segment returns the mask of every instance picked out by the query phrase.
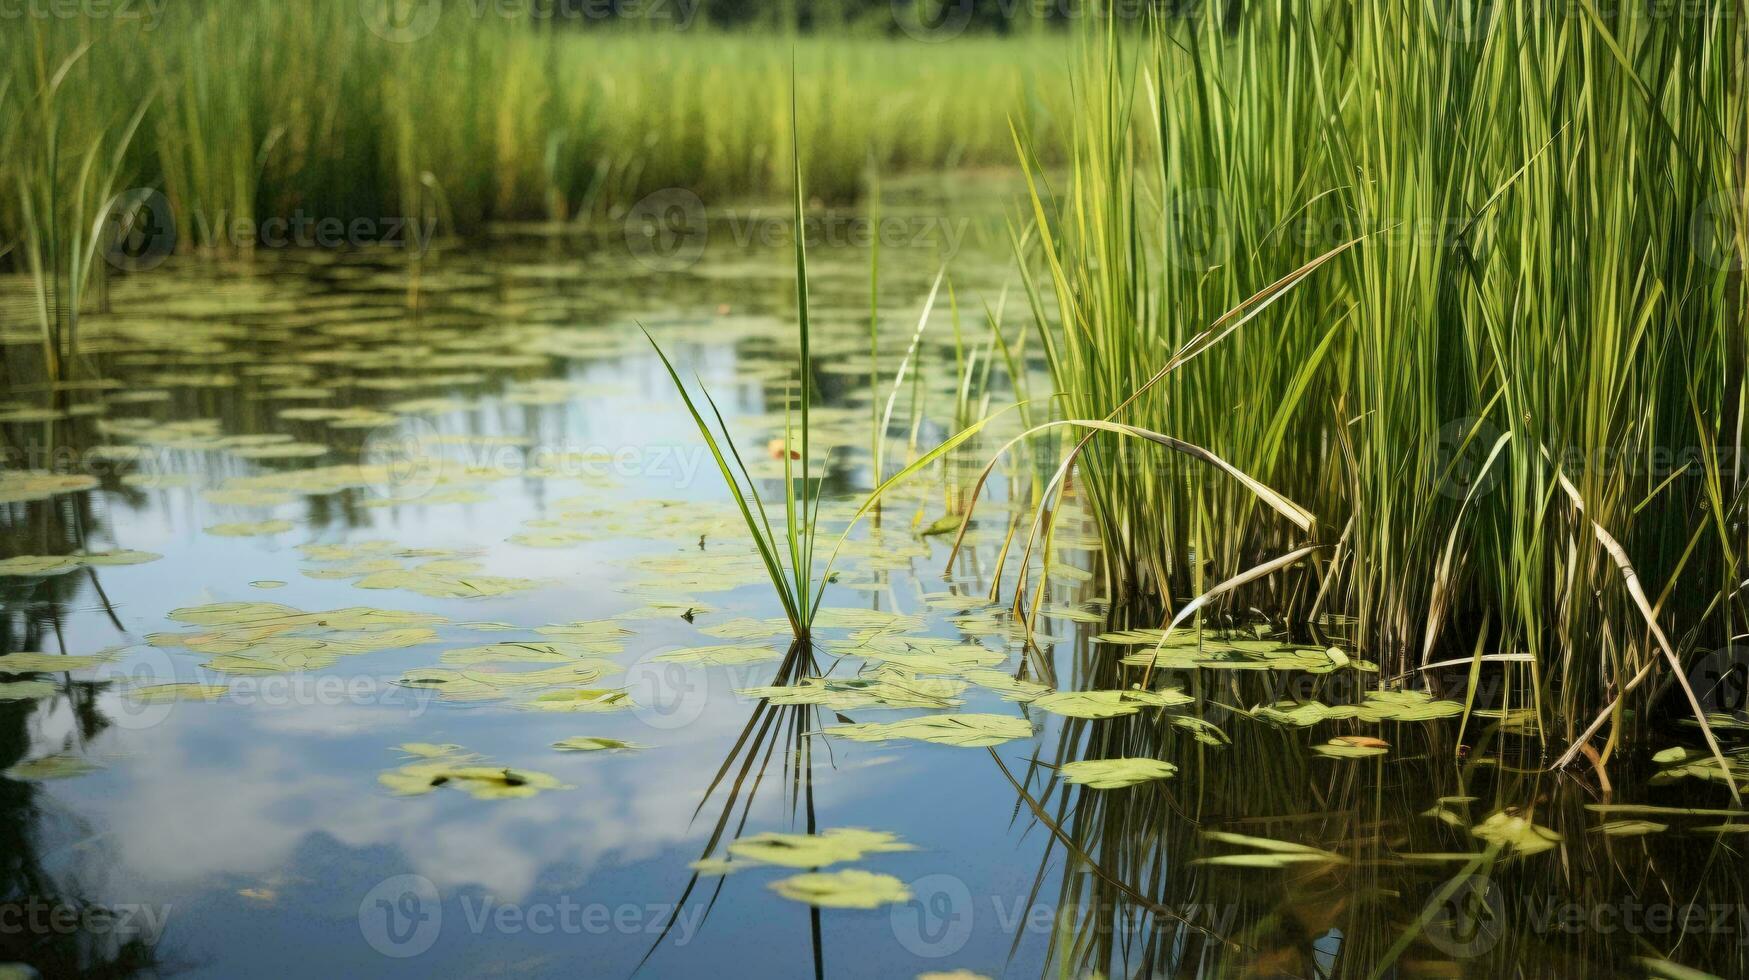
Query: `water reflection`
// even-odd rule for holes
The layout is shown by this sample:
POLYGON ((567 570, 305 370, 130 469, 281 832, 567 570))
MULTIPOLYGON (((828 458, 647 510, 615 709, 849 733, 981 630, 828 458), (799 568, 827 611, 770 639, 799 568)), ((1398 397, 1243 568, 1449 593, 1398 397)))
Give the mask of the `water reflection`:
MULTIPOLYGON (((1139 609, 1109 614, 1097 597, 1102 561, 1072 488, 1051 546, 1030 559, 1055 571, 1035 633, 987 596, 1004 554, 1000 595, 1015 594, 1028 510, 1007 498, 1038 491, 1054 470, 1051 446, 1005 458, 955 560, 950 530, 994 441, 987 441, 887 503, 847 546, 827 604, 906 619, 904 632, 979 648, 952 709, 1023 717, 1033 735, 981 750, 897 741, 867 745, 821 732, 919 712, 772 704, 736 691, 877 672, 852 628, 830 629, 804 650, 758 628, 778 610, 759 585, 714 471, 634 323, 645 324, 711 388, 755 453, 783 428, 790 362, 788 254, 716 243, 695 266, 671 273, 551 235, 512 237, 486 250, 442 249, 414 264, 373 255, 270 253, 249 262, 191 261, 112 283, 112 312, 90 323, 93 362, 125 385, 46 389, 32 380, 23 344, 8 345, 7 469, 88 476, 95 487, 0 496, 0 559, 67 559, 0 576, 0 684, 1 805, 6 900, 167 910, 161 940, 90 928, 0 935, 0 955, 54 975, 155 970, 229 977, 265 964, 290 975, 685 975, 732 966, 775 976, 902 975, 947 971, 1173 976, 1570 975, 1663 969, 1636 956, 1737 976, 1747 971, 1740 856, 1722 787, 1690 781, 1651 786, 1649 769, 1553 775, 1511 716, 1455 723, 1271 722, 1256 710, 1286 698, 1353 703, 1374 679, 1355 671, 1141 669, 1094 634, 1159 625, 1139 609), (638 707, 600 714, 544 711, 518 693, 467 700, 405 682, 460 648, 554 640, 537 629, 605 620, 631 630, 598 682, 638 707), (438 617, 431 636, 304 670, 258 670, 194 643, 187 609, 265 603, 261 619, 368 607, 438 617), (850 827, 889 832, 917 848, 855 863, 904 882, 913 900, 869 911, 803 905, 777 894, 771 867, 700 876, 692 866, 750 835, 850 827), (448 745, 570 787, 507 801, 442 791, 401 799, 378 783, 408 744, 448 745), (1135 684, 1183 687, 1191 704, 1094 721, 1031 705, 1040 690, 1121 691, 1135 684), (1172 778, 1100 791, 1065 781, 1063 764, 1139 757, 1172 762, 1172 778), (710 667, 661 659, 677 650, 728 642, 772 645, 772 659, 710 667), (1496 814, 1558 834, 1560 845, 1535 854, 1476 833, 1496 814), (1310 747, 1344 733, 1388 741, 1384 756, 1328 757, 1310 747), (134 692, 170 684, 224 685, 218 700, 141 701, 134 692), (6 656, 104 656, 80 670, 4 670, 6 656), (590 735, 637 744, 625 752, 559 753, 552 743, 590 735), (139 564, 91 564, 123 551, 163 555, 139 564), (1617 810, 1622 805, 1687 806, 1717 813, 1617 810)), ((872 421, 893 393, 869 388, 866 254, 816 255, 823 440, 841 444, 822 487, 833 522, 873 480, 872 421)), ((984 324, 940 310, 895 404, 885 468, 1016 390, 984 324)), ((892 378, 940 256, 884 255, 880 376, 892 378)), ((959 309, 1001 309, 1008 257, 968 245, 952 266, 959 309)), ((488 682, 540 663, 471 665, 488 682)), ((781 480, 781 463, 757 459, 762 479, 781 480)))

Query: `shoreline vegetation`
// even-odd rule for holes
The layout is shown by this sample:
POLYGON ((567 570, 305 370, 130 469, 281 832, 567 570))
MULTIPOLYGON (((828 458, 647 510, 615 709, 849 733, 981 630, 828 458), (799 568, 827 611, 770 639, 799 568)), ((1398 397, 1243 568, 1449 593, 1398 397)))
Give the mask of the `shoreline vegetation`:
MULTIPOLYGON (((1459 697, 1570 760, 1583 749, 1604 762, 1658 710, 1694 720, 1713 760, 1727 766, 1714 728, 1730 723, 1705 667, 1746 634, 1741 537, 1749 487, 1740 452, 1745 403, 1745 33, 1735 13, 1708 8, 1650 14, 1591 5, 1490 4, 1458 15, 1412 0, 1202 7, 1151 24, 926 43, 786 35, 583 33, 445 15, 413 41, 373 33, 350 4, 232 3, 177 8, 152 28, 114 21, 35 22, 1 41, 0 154, 11 172, 0 215, 15 261, 35 274, 48 372, 72 361, 105 210, 116 188, 153 187, 169 201, 182 248, 203 248, 204 214, 444 215, 447 231, 466 234, 494 221, 612 216, 654 190, 683 186, 706 198, 792 192, 804 172, 810 201, 854 200, 869 174, 1020 164, 1032 188, 1014 235, 1025 296, 1058 413, 1036 429, 1074 431, 1075 442, 1013 558, 1048 552, 1054 494, 1073 484, 1098 521, 1111 598, 1175 611, 1154 648, 1161 659, 1185 628, 1227 637, 1263 632, 1332 647, 1379 666, 1381 685, 1420 688, 1455 673, 1459 697)), ((812 579, 801 522, 787 540, 799 636, 812 579)), ((1043 584, 1012 597, 1038 609, 1043 584)))
POLYGON ((13 238, 32 223, 19 202, 20 181, 89 212, 108 202, 75 201, 83 156, 95 148, 115 187, 156 189, 167 200, 182 250, 230 247, 225 226, 299 214, 340 219, 420 218, 441 211, 444 233, 470 234, 503 221, 566 222, 619 215, 649 193, 680 187, 713 204, 751 196, 780 199, 790 188, 790 74, 800 83, 796 112, 802 159, 813 200, 844 204, 859 199, 872 171, 893 174, 1015 165, 1010 115, 1051 146, 1059 145, 1073 46, 1062 30, 1011 38, 972 35, 937 44, 877 36, 766 35, 710 30, 563 29, 515 16, 471 16, 468 4, 436 4, 442 15, 411 37, 373 28, 359 3, 242 2, 167 6, 153 19, 32 19, 0 36, 0 132, 10 132, 0 226, 13 238), (138 115, 132 143, 117 145, 126 123, 138 115))
MULTIPOLYGON (((1159 599, 1175 626, 1283 632, 1378 663, 1383 685, 1419 687, 1456 674, 1444 690, 1568 762, 1583 752, 1604 761, 1659 713, 1691 724, 1736 795, 1716 730, 1744 727, 1732 698, 1745 631, 1742 542, 1749 478, 1743 467, 1746 248, 1744 26, 1734 12, 1515 3, 1447 11, 1399 0, 1371 4, 1251 4, 1236 21, 1208 7, 1138 40, 1115 31, 1081 70, 1069 179, 1049 182, 1042 158, 1028 154, 1041 259, 1023 264, 1037 331, 1077 454, 1063 464, 1100 523, 1110 595, 1159 599)), ((1048 515, 1033 527, 1048 542, 1048 515)))

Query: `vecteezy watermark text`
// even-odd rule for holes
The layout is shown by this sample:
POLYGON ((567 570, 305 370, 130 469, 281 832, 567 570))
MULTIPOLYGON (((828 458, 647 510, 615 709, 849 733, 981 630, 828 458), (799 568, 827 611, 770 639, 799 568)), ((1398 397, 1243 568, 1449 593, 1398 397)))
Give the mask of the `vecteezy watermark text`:
POLYGON ((680 31, 688 29, 694 22, 701 0, 358 0, 360 13, 372 34, 392 43, 412 43, 433 34, 447 11, 476 22, 491 19, 541 24, 558 23, 633 22, 680 31))
MULTIPOLYGON (((742 249, 754 247, 776 248, 794 244, 797 226, 792 216, 707 206, 703 199, 687 188, 670 187, 647 194, 628 210, 622 227, 627 250, 636 261, 656 271, 678 271, 696 263, 713 237, 742 249)), ((809 248, 845 248, 866 249, 877 244, 884 250, 921 249, 932 251, 945 261, 959 253, 972 223, 965 216, 937 215, 891 215, 877 219, 863 214, 845 212, 805 215, 800 231, 809 248)))
POLYGON ((163 935, 173 908, 170 904, 124 903, 105 905, 73 902, 63 899, 30 896, 0 903, 0 935, 40 937, 81 935, 112 936, 124 941, 137 941, 155 946, 163 935))
MULTIPOLYGON (((682 907, 667 903, 581 901, 567 893, 548 900, 512 902, 490 893, 463 892, 457 899, 462 919, 446 918, 453 932, 457 926, 469 936, 497 935, 576 936, 625 935, 656 936, 666 932, 672 945, 684 946, 691 941, 702 924, 706 909, 703 903, 682 907)), ((445 899, 432 880, 417 874, 399 874, 379 882, 359 901, 358 916, 360 931, 368 945, 386 957, 407 958, 420 955, 436 944, 446 928, 445 899)))
POLYGON ((137 21, 144 30, 153 30, 160 24, 169 0, 0 0, 0 21, 25 20, 45 21, 98 20, 137 21))
MULTIPOLYGON (((189 213, 187 226, 197 246, 242 251, 257 249, 341 249, 392 248, 422 257, 429 249, 438 227, 435 217, 384 216, 380 217, 317 215, 299 209, 283 215, 256 216, 235 214, 227 210, 212 212, 196 209, 189 213)), ((180 224, 175 210, 163 193, 151 188, 133 188, 117 195, 108 203, 101 222, 105 230, 99 246, 106 261, 115 269, 130 272, 146 272, 159 266, 178 249, 180 224)))

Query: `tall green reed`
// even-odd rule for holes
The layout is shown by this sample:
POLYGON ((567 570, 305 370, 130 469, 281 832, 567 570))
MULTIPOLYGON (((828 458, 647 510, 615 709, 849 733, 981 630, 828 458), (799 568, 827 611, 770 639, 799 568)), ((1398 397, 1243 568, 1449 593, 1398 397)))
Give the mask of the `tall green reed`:
POLYGON ((1077 484, 1102 528, 1112 592, 1239 623, 1263 611, 1279 626, 1353 647, 1384 664, 1386 680, 1415 683, 1437 662, 1472 663, 1476 680, 1514 679, 1546 738, 1573 746, 1605 729, 1604 756, 1661 689, 1687 714, 1705 713, 1684 669, 1743 632, 1736 524, 1744 518, 1740 441, 1744 347, 1741 23, 1726 9, 1668 11, 1525 3, 1434 5, 1254 3, 1233 19, 1210 7, 1157 23, 1144 39, 1108 32, 1081 65, 1069 170, 1053 188, 1032 137, 1021 131, 1039 247, 1024 253, 1027 292, 1046 361, 1078 439, 1077 484), (1192 603, 1225 582, 1215 602, 1192 603))
MULTIPOLYGON (((791 174, 797 328, 796 396, 793 405, 786 406, 785 435, 776 445, 784 465, 782 525, 773 526, 755 475, 750 471, 717 404, 699 381, 700 392, 710 411, 709 419, 697 404, 673 364, 654 337, 645 332, 712 455, 740 513, 798 644, 806 645, 830 577, 831 563, 859 520, 872 509, 887 491, 924 469, 976 435, 997 416, 992 415, 975 422, 884 479, 877 465, 874 487, 851 518, 834 547, 816 569, 820 503, 831 453, 827 453, 816 480, 811 444, 810 408, 814 400, 814 365, 811 353, 811 326, 805 226, 806 197, 799 140, 792 143, 791 174)), ((918 327, 920 336, 934 302, 933 288, 918 327)), ((876 432, 877 441, 884 438, 885 423, 876 432)), ((895 389, 903 380, 902 368, 895 389)), ((889 398, 887 418, 893 405, 889 398)))
MULTIPOLYGON (((297 213, 345 219, 414 216, 425 201, 422 176, 434 175, 461 231, 480 231, 492 222, 613 217, 652 191, 679 186, 712 200, 788 191, 792 138, 786 101, 790 54, 764 37, 694 28, 670 33, 555 29, 534 24, 531 3, 475 17, 467 4, 444 4, 427 34, 379 36, 357 4, 218 0, 167 6, 156 20, 28 18, 0 36, 0 63, 54 63, 88 45, 81 70, 68 78, 63 113, 75 113, 81 126, 132 113, 146 92, 155 98, 126 161, 142 181, 162 189, 177 219, 178 240, 194 247, 227 247, 226 225, 297 213)), ((874 38, 807 36, 795 39, 795 68, 805 83, 798 96, 799 146, 814 195, 831 202, 856 198, 870 162, 889 173, 1012 162, 1003 118, 1011 106, 1048 133, 1067 101, 1060 70, 1060 39, 968 39, 948 47, 874 38)), ((22 226, 16 203, 0 203, 0 233, 22 226)), ((16 128, 16 106, 0 115, 0 131, 16 128)), ((10 157, 0 163, 9 185, 14 167, 10 157)))
POLYGON ((82 44, 63 54, 54 46, 38 46, 32 58, 14 61, 0 82, 0 111, 9 121, 0 140, 0 156, 12 162, 11 187, 20 223, 15 236, 34 284, 33 309, 40 330, 43 372, 50 382, 70 380, 78 367, 80 318, 94 274, 101 275, 100 252, 120 230, 113 225, 131 218, 116 200, 115 189, 126 173, 128 151, 150 103, 141 101, 130 114, 96 117, 79 111, 76 90, 90 74, 91 45, 82 44))

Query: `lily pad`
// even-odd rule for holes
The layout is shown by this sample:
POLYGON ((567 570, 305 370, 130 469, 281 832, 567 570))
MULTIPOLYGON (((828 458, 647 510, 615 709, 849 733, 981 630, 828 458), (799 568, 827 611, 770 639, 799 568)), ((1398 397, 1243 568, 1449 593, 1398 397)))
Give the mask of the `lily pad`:
POLYGON ((1356 735, 1334 737, 1326 743, 1312 747, 1314 752, 1328 757, 1339 758, 1363 758, 1389 754, 1389 743, 1380 739, 1356 735))
POLYGON ((0 504, 44 500, 58 494, 76 492, 92 489, 99 485, 99 481, 94 477, 86 475, 60 474, 38 470, 0 470, 0 504))
POLYGON ((907 901, 912 895, 903 882, 893 876, 852 869, 836 872, 817 872, 798 875, 775 882, 769 886, 785 898, 821 907, 867 909, 907 901))
POLYGON ((48 681, 38 680, 24 680, 26 681, 0 682, 0 702, 11 701, 30 701, 52 696, 56 691, 54 684, 48 681))
POLYGON ((177 701, 212 701, 221 698, 228 692, 228 688, 222 685, 213 685, 194 683, 168 683, 131 688, 127 689, 127 697, 137 702, 149 704, 167 703, 177 701))
POLYGON ((782 657, 782 652, 773 646, 753 644, 732 644, 728 645, 692 647, 657 655, 656 660, 696 664, 704 666, 735 666, 776 660, 782 657))
POLYGON ((1027 703, 1051 692, 1051 688, 1043 684, 1014 677, 1005 671, 985 668, 960 671, 960 676, 972 683, 1001 695, 1004 700, 1027 703))
POLYGON ((534 771, 484 764, 481 758, 452 745, 437 746, 424 743, 409 743, 398 748, 417 760, 379 775, 379 782, 397 795, 424 795, 447 785, 480 799, 488 800, 526 798, 551 789, 569 788, 550 775, 534 771))
POLYGON ((1034 706, 1061 716, 1084 719, 1101 719, 1133 714, 1143 707, 1160 707, 1193 703, 1194 699, 1175 689, 1166 689, 1158 692, 1137 690, 1057 692, 1041 696, 1032 702, 1034 706))
POLYGON ((1114 789, 1136 785, 1147 781, 1170 778, 1177 772, 1177 767, 1171 763, 1149 758, 1120 758, 1116 759, 1086 760, 1067 763, 1059 767, 1059 771, 1067 782, 1083 785, 1093 789, 1114 789))
POLYGON ((441 657, 443 664, 466 665, 488 663, 546 663, 555 664, 574 663, 588 658, 598 650, 589 645, 557 641, 544 642, 509 642, 446 650, 441 657))
POLYGON ((533 588, 541 584, 536 580, 484 574, 477 562, 449 559, 439 559, 408 567, 373 572, 355 580, 354 586, 365 589, 404 590, 435 598, 478 598, 504 595, 533 588))
POLYGON ((1559 833, 1549 828, 1537 825, 1526 818, 1506 811, 1500 811, 1491 815, 1481 823, 1471 828, 1471 833, 1478 838, 1504 846, 1522 855, 1531 855, 1553 849, 1564 839, 1559 833))
POLYGON ((622 689, 576 689, 544 693, 521 704, 525 707, 543 711, 574 712, 604 712, 630 709, 636 706, 628 692, 622 689))
POLYGON ((268 520, 259 522, 244 522, 222 523, 205 528, 206 533, 217 536, 232 537, 268 536, 293 531, 294 525, 289 520, 268 520))
POLYGON ((15 674, 45 672, 66 672, 91 668, 113 660, 114 653, 105 653, 86 655, 62 655, 20 651, 0 656, 0 674, 15 674))
POLYGON ((121 550, 112 552, 83 553, 55 556, 18 556, 0 561, 0 576, 35 577, 45 577, 63 574, 88 566, 113 566, 141 564, 161 559, 161 555, 141 551, 121 550))
POLYGON ((616 739, 596 736, 575 736, 552 743, 552 748, 562 751, 573 752, 588 752, 634 750, 642 747, 637 744, 616 739))
POLYGON ((74 777, 98 770, 100 766, 81 756, 68 753, 58 753, 18 763, 5 771, 6 777, 24 781, 39 781, 74 777))
POLYGON ((833 828, 814 834, 797 834, 769 832, 742 838, 730 844, 728 850, 736 858, 747 861, 797 868, 819 868, 833 864, 860 860, 866 854, 915 850, 913 846, 902 841, 895 834, 858 828, 833 828))
POLYGON ((1725 756, 1726 768, 1721 768, 1719 761, 1708 751, 1687 747, 1674 747, 1654 754, 1653 761, 1662 768, 1648 780, 1654 784, 1661 784, 1685 778, 1696 778, 1708 781, 1735 783, 1739 788, 1749 787, 1749 757, 1735 751, 1725 756))
POLYGON ((826 734, 863 742, 879 742, 895 739, 910 739, 961 747, 985 747, 1032 735, 1031 723, 1017 716, 973 713, 928 715, 889 723, 869 723, 838 726, 825 729, 826 734))
POLYGON ((1667 831, 1669 825, 1653 821, 1633 819, 1610 820, 1592 829, 1607 836, 1643 836, 1667 831))
POLYGON ((739 689, 735 692, 740 696, 761 698, 777 705, 816 705, 842 711, 864 708, 935 708, 954 707, 964 703, 957 696, 965 690, 966 684, 958 680, 917 678, 901 674, 881 673, 871 676, 848 678, 804 678, 793 684, 739 689))
POLYGON ((64 574, 79 569, 81 565, 77 558, 70 556, 40 556, 26 555, 0 560, 0 577, 46 577, 64 574))

